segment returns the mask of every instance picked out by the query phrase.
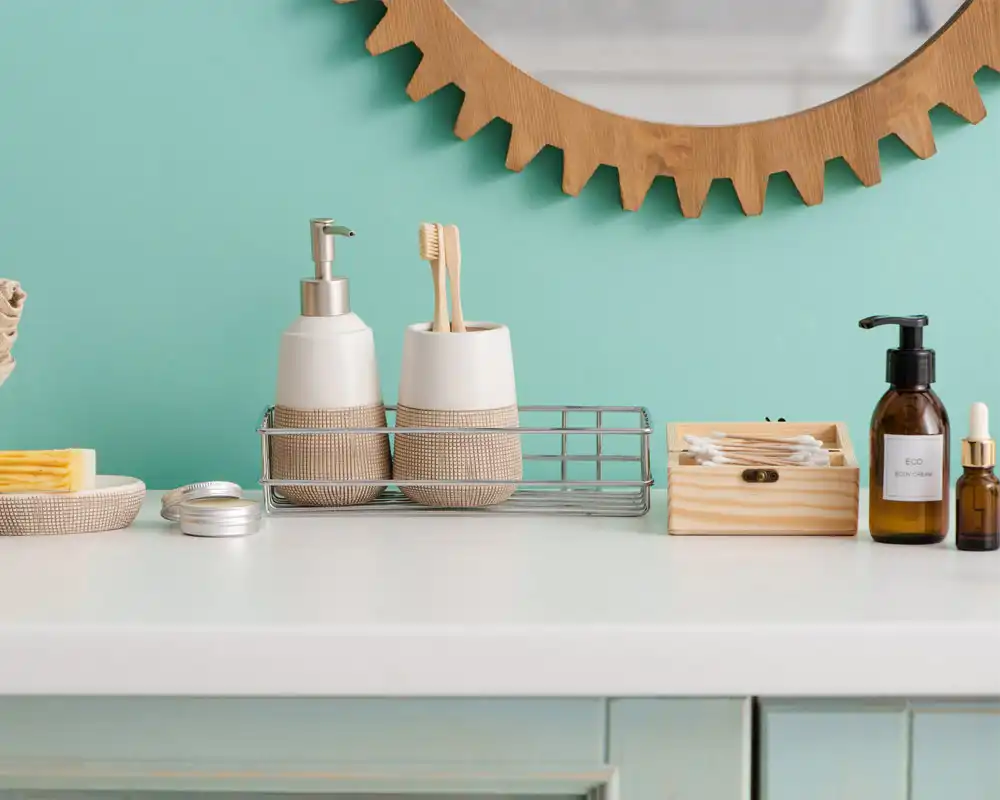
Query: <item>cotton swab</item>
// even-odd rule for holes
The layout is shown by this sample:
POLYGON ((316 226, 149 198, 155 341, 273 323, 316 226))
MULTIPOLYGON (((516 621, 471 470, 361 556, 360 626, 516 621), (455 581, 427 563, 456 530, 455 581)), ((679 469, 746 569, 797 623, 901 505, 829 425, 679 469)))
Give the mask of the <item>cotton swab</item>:
POLYGON ((795 456, 788 458, 756 458, 747 456, 714 454, 715 455, 699 455, 694 458, 698 465, 718 465, 725 464, 730 465, 753 466, 824 467, 831 465, 828 457, 807 458, 803 456, 795 456))
POLYGON ((697 465, 720 464, 735 464, 751 466, 786 466, 809 467, 826 467, 831 465, 828 459, 802 460, 765 458, 755 458, 743 456, 725 456, 719 454, 711 456, 698 456, 694 458, 697 465))
POLYGON ((684 437, 688 452, 700 465, 793 466, 829 466, 831 462, 829 452, 820 440, 808 435, 789 437, 744 436, 719 432, 713 432, 709 437, 688 435, 684 437))
POLYGON ((769 443, 792 443, 822 446, 822 441, 808 434, 791 437, 772 437, 756 436, 736 434, 729 434, 722 432, 713 432, 710 438, 769 443))
POLYGON ((715 448, 721 450, 751 450, 755 452, 783 453, 800 452, 817 452, 823 449, 820 442, 807 443, 749 442, 692 436, 688 436, 684 439, 691 449, 715 448))

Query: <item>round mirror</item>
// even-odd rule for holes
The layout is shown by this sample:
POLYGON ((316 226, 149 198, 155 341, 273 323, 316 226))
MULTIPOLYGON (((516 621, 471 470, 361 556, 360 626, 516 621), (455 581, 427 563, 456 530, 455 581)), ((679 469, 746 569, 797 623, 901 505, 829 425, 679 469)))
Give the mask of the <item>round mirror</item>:
POLYGON ((740 124, 789 115, 840 97, 884 74, 923 45, 963 6, 962 0, 448 0, 452 8, 479 37, 510 62, 552 89, 604 110, 652 122, 699 126, 740 124))
POLYGON ((388 9, 365 43, 374 56, 412 43, 423 55, 405 90, 417 102, 452 83, 464 93, 454 133, 466 140, 499 117, 511 125, 506 167, 519 172, 548 145, 563 151, 562 191, 576 196, 602 164, 617 169, 622 208, 637 211, 657 178, 671 178, 683 216, 698 217, 715 180, 730 181, 743 211, 750 216, 762 213, 771 176, 786 174, 806 205, 823 201, 826 163, 841 158, 865 187, 881 182, 880 141, 894 135, 922 160, 937 152, 929 113, 941 104, 974 125, 987 115, 974 77, 985 65, 1000 71, 1000 0, 602 0, 383 0, 388 9))

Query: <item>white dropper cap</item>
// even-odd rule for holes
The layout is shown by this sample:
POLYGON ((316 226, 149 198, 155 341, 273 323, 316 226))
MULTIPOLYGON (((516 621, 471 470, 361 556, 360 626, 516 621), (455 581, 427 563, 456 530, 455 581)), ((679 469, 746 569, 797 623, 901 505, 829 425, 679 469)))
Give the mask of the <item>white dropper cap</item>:
POLYGON ((988 408, 985 403, 980 402, 976 402, 972 404, 970 411, 970 417, 969 434, 967 438, 970 441, 986 441, 990 439, 989 430, 989 415, 988 408))

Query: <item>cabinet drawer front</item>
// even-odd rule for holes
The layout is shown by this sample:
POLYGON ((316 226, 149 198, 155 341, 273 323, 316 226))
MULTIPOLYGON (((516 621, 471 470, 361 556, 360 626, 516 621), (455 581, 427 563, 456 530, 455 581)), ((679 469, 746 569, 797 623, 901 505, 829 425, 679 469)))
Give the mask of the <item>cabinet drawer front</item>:
POLYGON ((769 701, 762 704, 760 755, 761 799, 768 800, 907 800, 908 721, 906 701, 769 701))
POLYGON ((1000 797, 1000 702, 943 702, 937 703, 916 702, 912 704, 913 721, 912 774, 911 800, 981 800, 1000 797))
POLYGON ((604 704, 602 700, 368 699, 32 698, 0 698, 0 758, 9 763, 21 760, 83 760, 117 762, 152 762, 338 764, 344 763, 474 765, 537 764, 599 764, 603 762, 604 704))
POLYGON ((751 701, 746 699, 636 699, 612 701, 611 705, 609 761, 619 769, 620 793, 622 800, 665 800, 669 798, 696 798, 700 800, 750 800, 751 720, 751 701))

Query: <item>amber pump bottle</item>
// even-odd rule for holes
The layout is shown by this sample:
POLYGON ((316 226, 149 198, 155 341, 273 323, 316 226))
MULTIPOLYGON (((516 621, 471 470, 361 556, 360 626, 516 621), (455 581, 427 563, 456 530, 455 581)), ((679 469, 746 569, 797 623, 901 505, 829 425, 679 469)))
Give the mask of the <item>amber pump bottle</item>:
POLYGON ((989 436, 988 409, 984 403, 975 403, 971 406, 969 433, 962 443, 963 474, 956 483, 956 545, 959 550, 974 551, 990 551, 1000 549, 1000 483, 993 471, 996 460, 996 444, 989 436))
POLYGON ((888 350, 886 376, 891 388, 882 396, 873 413, 870 432, 869 527, 874 541, 897 544, 931 544, 941 542, 947 535, 949 523, 949 422, 944 405, 930 387, 935 379, 935 352, 923 347, 923 329, 930 321, 923 315, 907 317, 875 316, 860 320, 860 328, 869 329, 884 325, 899 325, 900 343, 898 348, 888 350))

